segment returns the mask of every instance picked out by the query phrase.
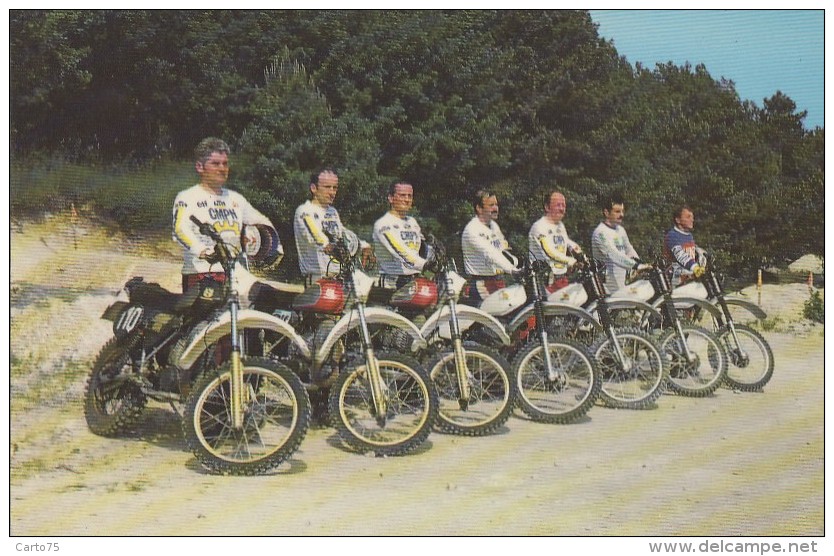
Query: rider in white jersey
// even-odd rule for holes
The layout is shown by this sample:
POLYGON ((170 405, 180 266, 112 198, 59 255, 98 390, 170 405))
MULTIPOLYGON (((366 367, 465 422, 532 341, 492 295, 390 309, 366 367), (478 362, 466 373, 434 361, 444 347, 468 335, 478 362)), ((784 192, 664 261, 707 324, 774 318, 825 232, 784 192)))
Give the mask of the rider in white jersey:
MULTIPOLYGON (((338 191, 338 177, 332 169, 325 169, 311 177, 309 188, 313 197, 298 207, 294 216, 294 233, 299 259, 300 272, 309 284, 323 277, 337 275, 340 269, 339 263, 331 257, 332 247, 329 237, 341 237, 346 229, 343 225, 338 212, 332 204, 338 191)), ((360 245, 367 257, 371 246, 362 240, 360 245)))
MULTIPOLYGON (((227 243, 240 248, 240 236, 244 225, 266 225, 274 231, 274 227, 269 219, 253 207, 241 194, 224 187, 229 175, 228 145, 220 139, 208 138, 200 142, 195 151, 195 168, 201 182, 181 192, 175 198, 173 208, 173 239, 183 247, 183 287, 184 291, 208 275, 220 281, 224 276, 217 266, 213 267, 205 259, 214 249, 213 241, 199 232, 198 226, 191 221, 191 216, 195 216, 201 221, 211 225, 227 243)), ((279 256, 284 254, 279 241, 277 247, 279 256)))
POLYGON ((413 203, 413 188, 411 184, 401 182, 392 185, 389 189, 388 199, 391 207, 389 211, 375 222, 373 229, 373 238, 380 274, 380 285, 387 288, 399 287, 410 278, 420 273, 426 266, 428 262, 420 253, 422 242, 421 228, 415 219, 408 215, 413 203))
POLYGON ((496 196, 484 190, 480 190, 475 193, 472 204, 476 214, 464 228, 461 240, 465 271, 469 278, 469 296, 476 301, 480 301, 493 292, 507 286, 507 278, 518 270, 515 258, 509 254, 510 247, 497 222, 499 207, 496 196))
POLYGON ((602 204, 604 219, 595 229, 592 234, 592 256, 606 266, 606 289, 612 295, 625 286, 628 270, 641 270, 649 266, 641 263, 640 258, 629 239, 626 230, 622 225, 624 214, 624 204, 619 196, 605 198, 602 204))
POLYGON ((567 252, 581 253, 581 247, 575 242, 569 238, 562 220, 566 211, 566 201, 564 195, 558 191, 551 191, 544 198, 544 215, 532 225, 528 235, 529 249, 532 257, 536 260, 548 261, 551 269, 552 279, 546 290, 551 293, 568 285, 567 270, 576 263, 576 259, 567 252))

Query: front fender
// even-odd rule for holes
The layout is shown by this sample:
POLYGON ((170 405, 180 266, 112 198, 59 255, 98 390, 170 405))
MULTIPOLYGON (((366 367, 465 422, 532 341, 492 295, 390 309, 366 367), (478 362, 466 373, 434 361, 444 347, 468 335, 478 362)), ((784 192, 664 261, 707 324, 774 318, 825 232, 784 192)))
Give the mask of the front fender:
POLYGON ((725 302, 729 305, 739 306, 750 312, 754 317, 760 320, 767 318, 767 313, 757 305, 749 301, 732 297, 725 297, 725 302))
MULTIPOLYGON (((695 306, 702 309, 718 320, 722 320, 722 313, 720 308, 706 300, 690 297, 678 297, 673 298, 674 306, 678 308, 686 309, 695 306)), ((662 299, 655 303, 657 307, 662 303, 662 299)))
MULTIPOLYGON (((213 344, 223 337, 231 333, 231 313, 227 310, 216 319, 200 323, 189 336, 188 344, 180 358, 178 365, 182 368, 188 369, 194 364, 207 347, 213 344)), ((238 329, 262 329, 276 332, 288 338, 294 343, 305 358, 310 359, 311 353, 307 344, 291 325, 272 315, 263 312, 250 309, 243 309, 238 311, 238 329)))
MULTIPOLYGON (((365 307, 365 317, 368 325, 381 324, 395 327, 408 333, 413 339, 411 350, 415 352, 425 347, 426 343, 418 327, 412 322, 401 315, 383 307, 365 307)), ((344 314, 336 324, 316 354, 315 360, 317 364, 321 364, 326 358, 338 340, 343 336, 360 325, 358 310, 353 308, 350 312, 344 314)))
POLYGON ((656 307, 643 301, 627 299, 622 299, 608 298, 607 303, 609 310, 634 310, 645 311, 646 316, 652 315, 651 316, 658 319, 662 319, 662 315, 656 307))
MULTIPOLYGON (((477 308, 466 305, 456 304, 456 312, 461 323, 461 330, 468 327, 463 321, 470 321, 480 324, 495 334, 504 345, 510 345, 511 341, 509 336, 501 322, 493 316, 477 308)), ((429 337, 432 331, 440 326, 440 320, 447 321, 449 316, 449 306, 444 304, 429 317, 421 328, 421 333, 423 338, 429 337)))
MULTIPOLYGON (((583 322, 589 324, 597 330, 601 330, 601 325, 595 317, 588 311, 583 308, 568 304, 555 302, 545 302, 543 305, 543 311, 545 316, 571 315, 577 317, 583 322)), ((535 308, 533 304, 530 304, 517 314, 512 320, 507 327, 507 331, 512 334, 515 330, 535 314, 535 308)))

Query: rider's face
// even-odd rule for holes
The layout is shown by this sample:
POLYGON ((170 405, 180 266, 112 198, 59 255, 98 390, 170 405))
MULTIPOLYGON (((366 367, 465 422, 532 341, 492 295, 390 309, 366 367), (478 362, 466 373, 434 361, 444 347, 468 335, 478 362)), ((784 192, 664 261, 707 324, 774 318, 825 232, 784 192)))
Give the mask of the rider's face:
POLYGON ((394 193, 388 196, 388 199, 392 209, 395 213, 401 217, 405 217, 412 207, 413 199, 413 187, 409 184, 396 184, 394 193))
POLYGON ((694 227, 694 215, 692 211, 684 209, 679 217, 676 217, 675 221, 680 229, 686 232, 692 231, 694 227))
POLYGON ((338 189, 338 178, 336 174, 332 172, 322 172, 318 177, 318 184, 311 184, 310 187, 315 202, 323 206, 330 206, 335 199, 338 189))
POLYGON ((565 215, 566 209, 566 201, 564 196, 560 193, 553 193, 550 198, 547 206, 545 206, 545 212, 552 222, 559 223, 565 215))
POLYGON ((487 223, 494 220, 497 220, 499 215, 499 205, 496 196, 493 195, 482 199, 482 205, 476 208, 476 214, 483 222, 487 223))
POLYGON ((229 162, 227 153, 214 152, 204 161, 200 162, 196 162, 195 167, 200 179, 200 183, 218 191, 226 183, 229 173, 229 162))
POLYGON ((624 204, 614 204, 610 210, 604 210, 604 214, 606 221, 609 225, 621 225, 623 221, 624 213, 624 204))

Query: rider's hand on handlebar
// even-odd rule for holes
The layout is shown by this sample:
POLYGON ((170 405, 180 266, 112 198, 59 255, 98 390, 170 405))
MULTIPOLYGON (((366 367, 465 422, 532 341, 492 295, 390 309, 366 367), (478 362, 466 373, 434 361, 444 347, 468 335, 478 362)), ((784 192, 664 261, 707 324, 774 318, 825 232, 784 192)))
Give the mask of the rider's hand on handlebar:
POLYGON ((692 270, 692 272, 695 278, 700 278, 705 272, 705 267, 704 267, 700 265, 695 265, 692 270))
POLYGON ((633 268, 634 271, 639 272, 647 271, 652 269, 653 267, 652 265, 644 263, 637 263, 633 268))
POLYGON ((577 263, 577 259, 569 256, 566 257, 567 261, 568 268, 570 268, 574 267, 577 263))

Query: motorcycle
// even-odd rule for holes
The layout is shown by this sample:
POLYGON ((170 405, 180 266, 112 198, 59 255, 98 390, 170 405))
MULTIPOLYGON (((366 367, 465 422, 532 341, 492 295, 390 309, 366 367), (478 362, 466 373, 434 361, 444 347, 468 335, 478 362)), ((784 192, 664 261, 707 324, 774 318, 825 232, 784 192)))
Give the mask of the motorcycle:
POLYGON ((85 392, 85 418, 91 431, 102 436, 115 436, 126 432, 138 422, 149 399, 170 403, 176 412, 178 404, 184 404, 182 426, 186 443, 203 466, 217 473, 240 475, 261 474, 279 465, 296 451, 306 434, 310 420, 310 402, 302 383, 292 371, 278 362, 242 356, 238 332, 243 324, 260 318, 249 311, 241 311, 235 271, 238 260, 245 255, 226 243, 213 228, 192 217, 201 232, 215 240, 215 249, 208 261, 222 265, 225 278, 223 283, 206 281, 181 295, 172 293, 139 277, 131 278, 123 288, 129 299, 117 301, 106 309, 103 318, 113 321, 114 336, 103 348, 94 363, 85 392), (224 351, 229 350, 224 363, 218 364, 224 351))
POLYGON ((731 307, 738 307, 750 313, 757 319, 766 319, 766 314, 760 307, 749 301, 727 295, 724 289, 722 277, 717 273, 714 254, 703 252, 699 254, 699 264, 706 269, 702 276, 675 288, 672 294, 681 316, 692 323, 711 322, 711 328, 719 340, 727 356, 729 364, 723 381, 730 387, 742 391, 759 391, 772 379, 774 367, 774 358, 771 348, 762 335, 750 326, 735 322, 731 307))
POLYGON ((335 278, 322 278, 300 293, 292 292, 267 281, 260 281, 252 296, 252 306, 285 321, 305 337, 304 348, 286 336, 269 330, 251 329, 246 348, 290 366, 302 379, 312 395, 326 404, 330 419, 347 445, 360 452, 372 452, 380 456, 400 455, 413 451, 425 441, 438 417, 438 392, 415 356, 426 345, 418 327, 404 317, 384 308, 365 306, 375 280, 356 265, 346 237, 330 237, 335 248, 331 254, 341 267, 335 278), (379 351, 383 344, 377 338, 390 329, 399 330, 406 339, 406 353, 379 351))
MULTIPOLYGON (((512 361, 512 371, 517 382, 519 408, 534 421, 553 423, 568 423, 578 420, 595 404, 600 394, 602 376, 586 347, 573 340, 551 334, 547 321, 554 315, 567 313, 581 315, 593 322, 592 316, 584 314, 584 310, 547 301, 544 280, 550 269, 545 263, 527 259, 517 274, 519 282, 500 287, 488 295, 477 305, 479 309, 503 322, 512 343, 502 349, 512 361)), ((490 331, 476 330, 477 338, 486 343, 496 336, 490 331)))
POLYGON ((670 280, 659 261, 647 268, 633 273, 636 279, 615 294, 618 299, 634 299, 648 303, 662 314, 660 319, 653 318, 639 309, 633 316, 639 327, 648 332, 659 331, 658 343, 667 362, 669 373, 667 385, 672 392, 683 395, 701 397, 712 394, 724 380, 727 368, 727 358, 719 339, 711 332, 690 322, 685 322, 679 317, 677 308, 681 306, 706 306, 707 302, 699 299, 674 297, 670 280))
POLYGON ((586 342, 602 372, 603 380, 600 398, 606 405, 616 408, 639 409, 651 407, 662 393, 662 388, 668 377, 660 347, 647 333, 635 327, 623 326, 616 318, 620 310, 641 310, 650 315, 660 316, 656 309, 642 301, 610 299, 604 281, 604 265, 582 253, 577 253, 577 280, 548 296, 548 303, 553 305, 552 316, 547 316, 549 329, 557 333, 577 338, 586 342))
POLYGON ((428 344, 422 358, 438 391, 440 404, 437 427, 442 432, 474 436, 480 436, 493 432, 507 421, 515 403, 517 388, 511 366, 501 354, 485 345, 463 341, 462 331, 474 326, 486 327, 505 345, 509 345, 510 339, 497 319, 475 308, 457 304, 466 281, 453 268, 454 262, 447 254, 444 246, 430 234, 426 239, 435 267, 434 280, 419 276, 395 291, 378 289, 375 293, 376 301, 390 306, 406 315, 420 315, 425 319, 420 332, 428 344))

